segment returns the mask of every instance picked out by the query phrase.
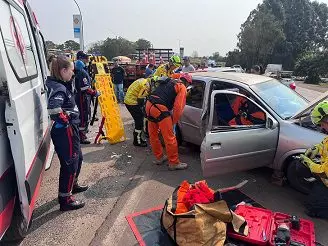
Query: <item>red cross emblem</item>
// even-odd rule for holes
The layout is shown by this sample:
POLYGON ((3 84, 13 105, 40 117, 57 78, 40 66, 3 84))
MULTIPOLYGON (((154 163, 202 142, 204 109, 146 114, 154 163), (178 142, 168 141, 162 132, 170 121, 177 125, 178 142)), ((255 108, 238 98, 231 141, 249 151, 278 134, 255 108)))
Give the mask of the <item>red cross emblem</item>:
POLYGON ((12 15, 10 18, 10 25, 12 36, 14 40, 15 46, 18 53, 22 55, 21 56, 23 60, 24 63, 26 63, 26 48, 22 34, 21 30, 16 20, 12 15))

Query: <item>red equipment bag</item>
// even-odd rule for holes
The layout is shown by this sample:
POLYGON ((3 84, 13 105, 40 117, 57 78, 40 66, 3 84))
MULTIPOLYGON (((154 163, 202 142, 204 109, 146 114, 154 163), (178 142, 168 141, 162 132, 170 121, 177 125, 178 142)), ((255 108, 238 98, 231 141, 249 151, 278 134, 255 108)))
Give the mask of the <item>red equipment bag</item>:
POLYGON ((247 237, 236 233, 229 228, 228 231, 228 236, 235 239, 255 245, 266 245, 275 246, 274 240, 276 236, 278 228, 280 224, 287 224, 290 230, 291 241, 305 246, 315 246, 315 236, 314 223, 311 221, 303 219, 299 219, 300 228, 297 230, 292 228, 291 216, 287 214, 279 213, 275 213, 270 210, 261 208, 253 207, 245 205, 238 205, 235 211, 236 214, 244 217, 249 227, 249 233, 247 237))

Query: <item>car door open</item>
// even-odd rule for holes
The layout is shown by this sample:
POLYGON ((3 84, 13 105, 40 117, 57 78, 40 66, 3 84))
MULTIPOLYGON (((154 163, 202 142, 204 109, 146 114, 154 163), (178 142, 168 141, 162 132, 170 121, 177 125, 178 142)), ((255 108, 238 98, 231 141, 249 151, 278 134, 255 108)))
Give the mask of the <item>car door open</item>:
POLYGON ((261 107, 251 99, 241 94, 227 90, 225 91, 212 91, 209 109, 209 120, 206 129, 206 134, 201 146, 201 163, 204 177, 212 176, 229 172, 245 170, 267 165, 273 161, 277 145, 279 129, 278 122, 261 107))

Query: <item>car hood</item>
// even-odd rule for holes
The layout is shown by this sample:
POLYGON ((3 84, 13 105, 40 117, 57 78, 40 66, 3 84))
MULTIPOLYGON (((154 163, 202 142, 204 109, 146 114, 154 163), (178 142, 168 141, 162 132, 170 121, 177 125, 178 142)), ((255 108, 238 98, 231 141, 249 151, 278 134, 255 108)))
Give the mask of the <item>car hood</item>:
POLYGON ((290 118, 292 119, 296 119, 304 115, 305 114, 312 108, 319 103, 325 100, 328 96, 328 91, 324 93, 314 100, 309 103, 305 108, 299 111, 292 117, 290 118))

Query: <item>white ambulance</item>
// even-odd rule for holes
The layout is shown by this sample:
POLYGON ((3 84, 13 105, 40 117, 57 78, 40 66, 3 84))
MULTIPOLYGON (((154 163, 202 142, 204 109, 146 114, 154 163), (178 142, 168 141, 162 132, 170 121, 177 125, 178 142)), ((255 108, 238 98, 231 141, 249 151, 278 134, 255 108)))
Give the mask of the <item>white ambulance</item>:
POLYGON ((45 80, 48 72, 46 61, 44 42, 38 26, 36 18, 29 5, 25 0, 0 0, 0 238, 19 240, 24 237, 30 224, 38 195, 45 166, 51 161, 52 153, 50 149, 50 122, 47 112, 45 80))

